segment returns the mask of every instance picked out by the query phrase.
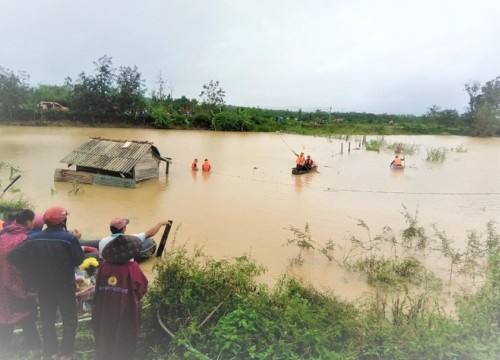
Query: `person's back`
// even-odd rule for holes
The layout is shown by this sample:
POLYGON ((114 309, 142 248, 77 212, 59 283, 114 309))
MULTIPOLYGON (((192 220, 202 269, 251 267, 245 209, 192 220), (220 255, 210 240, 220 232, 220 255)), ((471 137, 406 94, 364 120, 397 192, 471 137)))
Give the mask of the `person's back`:
POLYGON ((139 335, 141 306, 139 302, 147 291, 148 281, 136 261, 128 261, 121 263, 112 263, 105 260, 100 265, 97 273, 95 293, 92 309, 92 322, 96 346, 96 360, 122 360, 133 359, 134 354, 139 335))
POLYGON ((34 214, 32 210, 24 209, 18 212, 16 216, 16 221, 12 224, 0 234, 0 334, 0 342, 3 348, 10 346, 10 343, 15 325, 21 326, 28 348, 33 349, 39 347, 41 343, 40 339, 36 326, 37 313, 36 306, 36 293, 30 292, 25 284, 21 271, 15 266, 10 264, 7 260, 7 255, 27 238, 27 233, 32 225, 34 214))
POLYGON ((77 239, 81 236, 76 230, 72 233, 68 232, 66 228, 67 213, 65 209, 56 206, 46 210, 43 216, 47 229, 32 234, 21 244, 9 253, 7 260, 20 268, 23 273, 26 284, 38 292, 38 301, 42 326, 43 351, 46 358, 52 358, 62 360, 72 359, 78 319, 76 302, 75 267, 80 265, 84 258, 84 253, 77 239), (60 346, 55 325, 58 309, 63 322, 62 339, 60 346))
POLYGON ((45 230, 36 232, 32 234, 9 255, 9 259, 22 269, 27 275, 26 280, 30 288, 37 290, 46 290, 55 289, 71 285, 74 281, 74 268, 79 265, 83 260, 84 254, 78 242, 71 233, 67 232, 64 228, 57 226, 49 226, 45 230))

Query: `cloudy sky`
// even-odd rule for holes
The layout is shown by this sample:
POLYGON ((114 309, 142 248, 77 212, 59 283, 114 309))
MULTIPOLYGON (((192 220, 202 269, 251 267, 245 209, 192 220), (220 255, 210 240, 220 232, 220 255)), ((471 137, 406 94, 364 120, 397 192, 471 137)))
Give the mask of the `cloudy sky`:
POLYGON ((470 81, 486 82, 500 75, 500 0, 185 0, 20 0, 12 1, 4 0, 1 7, 0 36, 0 66, 15 71, 21 70, 29 73, 31 85, 46 84, 62 85, 67 76, 74 79, 83 71, 89 75, 94 74, 94 62, 105 55, 112 58, 113 66, 137 66, 149 93, 156 86, 159 74, 172 89, 174 98, 184 96, 198 99, 203 85, 215 79, 225 91, 227 104, 265 108, 346 111, 421 115, 432 105, 464 113, 468 98, 463 85, 470 81))

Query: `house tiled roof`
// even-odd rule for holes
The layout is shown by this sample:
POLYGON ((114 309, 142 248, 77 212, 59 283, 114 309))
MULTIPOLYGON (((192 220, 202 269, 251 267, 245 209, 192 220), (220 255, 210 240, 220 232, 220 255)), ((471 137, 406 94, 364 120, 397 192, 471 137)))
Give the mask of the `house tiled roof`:
POLYGON ((107 170, 117 172, 129 172, 139 161, 144 154, 150 150, 153 144, 145 141, 104 139, 97 137, 93 137, 61 160, 60 162, 66 164, 107 170))

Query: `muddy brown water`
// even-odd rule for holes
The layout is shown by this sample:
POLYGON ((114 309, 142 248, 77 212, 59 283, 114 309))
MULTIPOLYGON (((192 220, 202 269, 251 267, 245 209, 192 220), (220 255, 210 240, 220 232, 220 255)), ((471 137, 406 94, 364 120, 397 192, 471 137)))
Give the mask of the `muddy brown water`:
MULTIPOLYGON (((96 239, 107 235, 111 217, 124 216, 130 218, 129 233, 144 231, 162 219, 172 219, 173 223, 166 249, 184 244, 189 248, 202 247, 205 253, 216 258, 226 258, 248 254, 268 269, 261 280, 272 285, 286 270, 322 288, 332 289, 341 297, 353 299, 370 290, 362 276, 345 271, 335 263, 329 263, 321 254, 310 252, 303 253, 304 265, 290 267, 290 262, 300 253, 296 247, 284 245, 293 235, 290 225, 303 230, 307 224, 314 241, 324 245, 328 240, 346 246, 351 235, 366 239, 366 231, 357 225, 360 218, 368 225, 372 236, 378 234, 385 225, 391 226, 396 234, 404 228, 403 205, 412 216, 418 212, 419 223, 431 232, 431 224, 435 224, 460 246, 464 244, 467 231, 475 230, 484 232, 487 221, 500 219, 500 139, 451 136, 385 136, 387 143, 401 142, 418 146, 419 151, 412 155, 406 155, 406 170, 393 172, 388 167, 393 155, 391 151, 372 152, 358 148, 362 138, 353 136, 348 139, 269 133, 224 133, 205 131, 189 131, 1 126, 0 131, 0 161, 11 163, 22 169, 22 177, 15 185, 40 212, 53 205, 62 205, 70 212, 68 227, 80 229, 85 239, 96 239), (165 175, 165 164, 161 163, 159 178, 143 182, 135 189, 80 184, 78 195, 71 195, 72 183, 53 182, 54 169, 67 166, 58 162, 91 136, 152 141, 163 155, 172 158, 169 175, 165 175), (290 171, 295 159, 292 149, 310 154, 319 164, 319 172, 296 176, 290 171), (444 162, 434 163, 426 161, 427 149, 440 147, 451 150, 444 162), (208 174, 190 171, 190 164, 194 158, 211 160, 213 171, 208 174)), ((430 263, 437 272, 446 273, 447 260, 438 258, 430 263)), ((151 278, 154 261, 148 261, 141 266, 151 278)), ((367 136, 368 141, 378 136, 367 136)))

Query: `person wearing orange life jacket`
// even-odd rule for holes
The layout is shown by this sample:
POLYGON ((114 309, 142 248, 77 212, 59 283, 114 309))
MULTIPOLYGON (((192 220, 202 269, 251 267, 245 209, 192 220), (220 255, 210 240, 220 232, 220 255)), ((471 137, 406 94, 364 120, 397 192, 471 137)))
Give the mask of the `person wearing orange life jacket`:
POLYGON ((393 160, 390 165, 391 166, 395 166, 399 167, 403 165, 402 161, 404 161, 404 158, 401 158, 397 155, 396 154, 393 160))
POLYGON ((202 165, 202 171, 207 172, 209 172, 211 170, 211 166, 209 161, 207 160, 209 159, 205 159, 202 165))
POLYGON ((191 169, 194 171, 198 171, 198 160, 199 159, 195 158, 192 163, 191 165, 191 169))
POLYGON ((300 155, 296 154, 297 157, 296 162, 296 170, 304 170, 305 163, 305 159, 303 151, 302 153, 301 151, 300 155))

